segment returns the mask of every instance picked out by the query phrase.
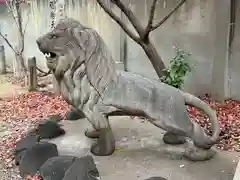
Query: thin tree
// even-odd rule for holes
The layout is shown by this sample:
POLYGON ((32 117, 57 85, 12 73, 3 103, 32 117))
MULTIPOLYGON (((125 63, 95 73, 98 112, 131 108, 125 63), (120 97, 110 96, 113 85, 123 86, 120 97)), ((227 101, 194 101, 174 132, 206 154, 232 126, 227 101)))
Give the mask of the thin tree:
POLYGON ((0 31, 0 36, 13 51, 15 55, 16 59, 16 67, 14 67, 13 72, 14 70, 14 75, 18 77, 22 77, 27 76, 27 69, 24 62, 25 62, 23 55, 25 46, 25 42, 24 38, 29 17, 28 15, 27 20, 25 26, 23 24, 22 10, 21 8, 23 4, 26 4, 26 0, 8 0, 10 1, 6 1, 5 3, 8 8, 8 10, 12 17, 17 27, 18 39, 18 43, 17 47, 14 47, 7 37, 7 34, 2 34, 4 33, 0 31))
POLYGON ((106 0, 96 0, 97 2, 110 17, 121 27, 128 36, 142 47, 145 53, 151 62, 151 63, 160 79, 164 74, 165 65, 164 64, 161 57, 158 53, 154 45, 149 37, 150 33, 161 26, 164 23, 170 18, 172 14, 180 8, 186 1, 187 0, 181 0, 177 3, 175 7, 170 10, 162 19, 155 23, 153 22, 154 20, 155 13, 156 9, 156 5, 158 0, 152 0, 152 4, 150 8, 150 11, 147 25, 145 27, 141 24, 139 20, 134 14, 130 7, 126 5, 120 0, 110 0, 110 2, 116 5, 124 14, 128 19, 138 34, 136 36, 127 26, 120 17, 119 17, 115 14, 114 13, 109 6, 105 1, 106 0))

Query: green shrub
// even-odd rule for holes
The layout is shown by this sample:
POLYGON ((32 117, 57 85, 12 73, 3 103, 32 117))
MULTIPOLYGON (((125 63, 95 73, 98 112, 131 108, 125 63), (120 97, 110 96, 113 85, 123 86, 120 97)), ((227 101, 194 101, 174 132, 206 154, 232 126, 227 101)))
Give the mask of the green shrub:
POLYGON ((161 81, 172 86, 176 88, 181 88, 184 82, 184 78, 188 72, 191 72, 191 68, 189 64, 189 59, 190 53, 186 53, 184 50, 177 47, 175 47, 175 51, 176 55, 170 60, 170 64, 168 68, 164 69, 166 75, 160 78, 161 81))

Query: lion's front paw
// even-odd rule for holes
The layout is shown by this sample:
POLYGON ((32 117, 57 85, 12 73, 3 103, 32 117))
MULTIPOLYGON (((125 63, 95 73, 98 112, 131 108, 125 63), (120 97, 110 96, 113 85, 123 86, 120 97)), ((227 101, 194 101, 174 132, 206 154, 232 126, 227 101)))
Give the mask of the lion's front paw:
POLYGON ((100 130, 100 136, 96 143, 92 145, 91 150, 92 153, 97 156, 106 156, 110 155, 114 152, 115 148, 115 144, 114 137, 111 130, 107 129, 104 129, 100 130))
POLYGON ((109 155, 113 154, 113 153, 115 149, 115 148, 108 146, 110 147, 107 147, 97 143, 97 144, 92 145, 91 149, 91 153, 92 153, 97 156, 109 156, 109 155))
POLYGON ((99 138, 100 136, 100 131, 88 129, 85 131, 85 136, 89 138, 94 138, 92 139, 96 138, 99 138))

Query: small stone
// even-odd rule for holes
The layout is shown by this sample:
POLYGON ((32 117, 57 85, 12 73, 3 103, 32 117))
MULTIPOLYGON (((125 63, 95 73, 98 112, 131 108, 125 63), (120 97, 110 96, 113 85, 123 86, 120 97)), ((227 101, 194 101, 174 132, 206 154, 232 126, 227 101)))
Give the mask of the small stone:
POLYGON ((185 167, 185 165, 180 165, 180 169, 181 168, 185 167))

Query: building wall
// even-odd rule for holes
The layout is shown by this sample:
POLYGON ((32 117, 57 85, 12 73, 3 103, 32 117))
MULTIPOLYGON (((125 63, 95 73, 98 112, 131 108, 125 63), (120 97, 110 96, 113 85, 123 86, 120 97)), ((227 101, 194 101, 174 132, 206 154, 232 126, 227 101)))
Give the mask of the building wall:
POLYGON ((232 48, 230 52, 230 59, 229 68, 230 84, 229 82, 230 89, 230 93, 232 98, 236 99, 240 99, 240 1, 238 0, 236 2, 236 15, 235 13, 236 20, 235 25, 234 36, 232 44, 232 48))
MULTIPOLYGON (((192 67, 192 71, 186 78, 183 89, 196 95, 201 95, 205 93, 219 94, 224 98, 229 90, 228 96, 240 99, 239 80, 239 53, 238 48, 240 44, 240 35, 238 30, 240 27, 240 19, 237 15, 235 35, 230 56, 228 56, 228 50, 229 10, 230 0, 192 0, 187 2, 165 23, 151 34, 151 38, 166 66, 168 66, 170 58, 174 56, 174 51, 173 46, 177 46, 192 54, 190 58, 190 63, 192 67)), ((156 74, 150 62, 141 47, 127 37, 115 22, 97 5, 95 0, 65 0, 66 6, 66 15, 79 20, 85 25, 89 26, 97 30, 103 38, 111 51, 115 60, 119 63, 121 69, 122 66, 121 62, 125 61, 125 68, 129 71, 135 72, 153 78, 157 78, 156 74), (127 53, 123 55, 124 50, 122 44, 125 35, 127 39, 127 53)), ((43 68, 45 65, 45 60, 43 56, 39 51, 35 42, 37 37, 50 30, 50 10, 48 6, 48 0, 31 1, 31 6, 25 8, 24 16, 26 17, 29 10, 29 19, 25 38, 26 42, 25 57, 36 56, 38 65, 43 68)), ((4 5, 0 5, 0 27, 4 33, 6 33, 11 43, 15 44, 17 41, 17 35, 13 20, 4 5)), ((131 0, 131 8, 142 24, 146 25, 148 15, 151 2, 150 0, 131 0)), ((179 0, 161 0, 157 5, 155 22, 161 19, 170 9, 174 7, 179 0)), ((4 42, 6 49, 6 55, 8 63, 10 65, 14 56, 10 48, 4 42)), ((118 10, 114 9, 115 13, 121 16, 118 10)), ((239 9, 236 13, 239 14, 239 9)), ((129 2, 127 0, 122 1, 129 2)))
MULTIPOLYGON (((159 28, 152 33, 151 38, 154 43, 166 66, 168 65, 170 58, 174 56, 174 51, 173 46, 177 46, 192 54, 190 58, 190 63, 192 67, 192 72, 188 74, 185 83, 184 89, 195 94, 202 94, 209 91, 211 84, 212 69, 214 46, 214 27, 213 29, 214 22, 212 18, 213 6, 213 1, 199 0, 192 0, 186 2, 178 11, 159 28)), ((151 77, 157 78, 156 74, 153 69, 144 52, 139 45, 134 42, 128 37, 128 50, 127 69, 151 77)), ((143 24, 147 24, 147 19, 151 3, 151 1, 139 0, 134 0, 134 10, 137 16, 141 19, 143 24), (144 11, 140 7, 146 7, 144 11)), ((178 0, 174 0, 170 1, 160 1, 156 10, 156 21, 161 19, 166 14, 175 6, 178 0)))
MULTIPOLYGON (((80 20, 83 24, 91 27, 97 30, 100 35, 102 36, 112 53, 115 60, 118 61, 120 60, 120 29, 117 24, 111 20, 107 14, 95 3, 95 0, 66 0, 66 15, 74 18, 80 20)), ((49 31, 51 22, 50 15, 50 10, 48 0, 43 1, 41 0, 34 1, 30 1, 31 3, 30 7, 25 7, 23 18, 26 22, 27 17, 28 17, 27 13, 29 12, 29 19, 27 25, 26 31, 25 38, 26 45, 24 54, 26 58, 32 56, 36 56, 38 65, 43 68, 46 68, 45 59, 43 55, 39 51, 37 47, 36 40, 39 36, 49 31)), ((12 17, 10 13, 8 13, 7 8, 4 4, 0 4, 0 28, 3 33, 7 34, 9 41, 13 44, 17 44, 17 28, 12 17)), ((4 41, 1 41, 5 46, 7 63, 12 65, 12 59, 14 58, 14 54, 12 50, 8 47, 4 41)), ((114 11, 118 14, 120 12, 114 11)))

